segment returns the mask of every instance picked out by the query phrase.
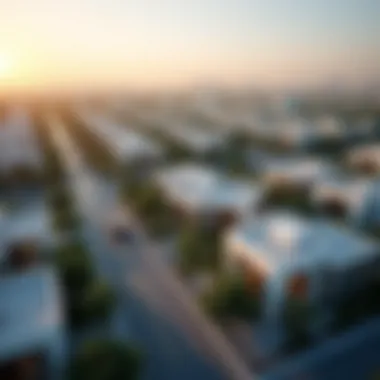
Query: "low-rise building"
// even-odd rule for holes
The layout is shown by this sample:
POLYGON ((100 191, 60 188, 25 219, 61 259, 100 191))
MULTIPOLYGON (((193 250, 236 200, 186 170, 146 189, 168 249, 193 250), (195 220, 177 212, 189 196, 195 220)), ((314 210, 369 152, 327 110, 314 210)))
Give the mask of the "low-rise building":
POLYGON ((336 141, 338 140, 343 141, 347 139, 347 128, 343 121, 339 118, 332 115, 324 115, 317 118, 314 122, 316 131, 322 142, 336 141))
POLYGON ((134 164, 144 162, 152 162, 160 160, 163 156, 163 149, 158 143, 128 127, 121 125, 107 117, 86 110, 82 110, 79 112, 79 116, 84 122, 84 124, 90 132, 95 133, 109 148, 112 153, 115 154, 117 159, 122 163, 134 164))
POLYGON ((303 150, 308 148, 312 146, 317 141, 319 137, 314 127, 311 123, 306 120, 298 119, 279 123, 276 133, 273 134, 273 138, 278 140, 281 146, 290 149, 299 149, 303 150))
POLYGON ((1 308, 0 312, 1 328, 0 351, 0 378, 5 379, 7 373, 13 380, 12 374, 16 374, 22 371, 27 372, 25 379, 63 379, 63 373, 67 356, 65 321, 62 304, 60 285, 55 272, 49 267, 35 267, 28 271, 15 274, 4 275, 0 277, 0 300, 1 308))
POLYGON ((313 189, 311 197, 316 209, 321 211, 323 215, 341 218, 356 227, 375 228, 380 226, 380 181, 353 177, 337 176, 338 177, 327 179, 317 184, 313 189))
POLYGON ((359 291, 373 277, 380 266, 378 245, 368 238, 352 231, 323 220, 312 220, 287 213, 272 212, 259 215, 254 215, 233 226, 224 235, 224 245, 227 268, 240 271, 247 278, 247 286, 256 287, 262 292, 263 322, 275 330, 283 330, 283 317, 287 299, 291 297, 310 303, 321 311, 320 328, 324 329, 332 321, 334 305, 352 292, 359 291))
POLYGON ((188 149, 193 153, 201 155, 213 151, 220 149, 223 145, 223 136, 221 132, 214 131, 205 129, 201 129, 200 127, 192 125, 181 125, 181 123, 172 123, 174 122, 168 124, 168 127, 164 131, 175 140, 178 144, 182 145, 188 149))
POLYGON ((380 144, 367 144, 353 148, 347 153, 346 158, 347 164, 351 167, 357 170, 362 172, 371 174, 380 172, 380 144))
POLYGON ((280 187, 281 188, 287 187, 299 189, 309 189, 317 183, 325 178, 329 178, 334 175, 335 169, 333 165, 319 158, 305 157, 278 156, 276 157, 268 157, 262 160, 259 172, 264 183, 267 187, 272 188, 280 187))
POLYGON ((191 164, 182 165, 164 169, 157 173, 156 178, 157 183, 169 203, 189 215, 194 215, 203 217, 207 219, 212 218, 216 215, 228 215, 233 219, 253 211, 261 199, 261 191, 258 186, 244 181, 229 179, 219 174, 210 168, 191 164))
POLYGON ((45 204, 39 202, 30 204, 24 204, 19 208, 14 210, 4 207, 0 214, 0 265, 7 264, 9 255, 13 254, 11 249, 21 244, 32 246, 37 250, 42 250, 51 246, 54 242, 54 234, 51 228, 48 212, 45 204))
POLYGON ((33 133, 32 128, 32 123, 28 113, 24 108, 16 107, 9 111, 4 121, 0 125, 0 171, 1 175, 6 176, 13 173, 16 170, 27 170, 40 171, 42 168, 42 155, 38 145, 36 137, 33 133))
POLYGON ((379 318, 375 318, 357 326, 344 333, 303 352, 292 356, 271 367, 268 371, 262 372, 260 379, 267 380, 322 379, 326 380, 347 379, 375 379, 379 377, 380 373, 380 322, 379 318))

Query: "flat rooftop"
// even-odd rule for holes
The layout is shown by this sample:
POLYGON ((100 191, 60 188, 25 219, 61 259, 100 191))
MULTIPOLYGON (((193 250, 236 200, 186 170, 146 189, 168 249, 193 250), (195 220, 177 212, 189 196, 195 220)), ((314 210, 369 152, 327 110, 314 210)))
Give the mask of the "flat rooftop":
POLYGON ((160 186, 164 188, 167 195, 175 201, 179 201, 195 209, 202 211, 221 209, 231 209, 240 212, 246 211, 258 201, 261 195, 261 190, 257 185, 244 181, 233 180, 227 177, 221 175, 217 172, 205 166, 200 166, 192 164, 186 164, 164 169, 157 173, 156 179, 160 186))
POLYGON ((319 219, 310 220, 291 213, 281 212, 271 212, 260 215, 255 215, 232 228, 229 236, 235 244, 246 247, 245 251, 257 258, 270 270, 280 269, 289 264, 296 263, 307 267, 311 265, 326 264, 339 267, 345 266, 377 253, 379 247, 372 240, 364 236, 357 234, 351 230, 339 226, 325 220, 319 219))
POLYGON ((332 164, 320 158, 314 157, 309 157, 275 156, 273 157, 269 157, 262 162, 261 169, 263 174, 277 174, 298 180, 317 181, 326 178, 332 178, 335 174, 335 170, 336 170, 332 164))
POLYGON ((223 140, 221 134, 189 125, 174 125, 171 129, 166 132, 171 135, 181 143, 185 145, 189 148, 197 152, 204 152, 211 149, 221 146, 223 140))
POLYGON ((29 204, 21 205, 21 207, 11 211, 8 207, 4 206, 0 209, 0 260, 6 252, 8 245, 16 242, 30 239, 45 243, 53 240, 53 234, 50 223, 48 211, 45 204, 41 202, 36 202, 29 204))
POLYGON ((40 169, 42 164, 42 155, 36 138, 31 127, 32 122, 29 115, 25 109, 16 106, 15 108, 11 109, 4 122, 0 126, 0 169, 4 171, 10 170, 19 165, 33 168, 40 169))
POLYGON ((158 143, 126 126, 120 124, 103 115, 98 114, 94 114, 90 112, 82 111, 80 115, 86 123, 87 128, 91 131, 96 134, 109 146, 119 159, 132 159, 147 156, 160 156, 163 152, 162 147, 158 143))
POLYGON ((36 267, 28 271, 17 274, 3 275, 0 279, 0 360, 6 360, 11 357, 25 353, 36 348, 39 348, 55 337, 60 331, 64 323, 59 287, 56 275, 53 269, 49 267, 36 267))

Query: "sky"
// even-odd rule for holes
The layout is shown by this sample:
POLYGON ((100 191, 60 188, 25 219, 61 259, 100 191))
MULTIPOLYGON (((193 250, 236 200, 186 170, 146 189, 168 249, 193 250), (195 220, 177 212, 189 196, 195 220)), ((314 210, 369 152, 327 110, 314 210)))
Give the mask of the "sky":
POLYGON ((233 85, 255 85, 267 87, 306 86, 340 83, 351 84, 380 83, 380 0, 65 0, 0 0, 0 85, 3 89, 66 86, 83 86, 94 87, 111 86, 152 87, 179 86, 194 83, 219 83, 233 85))

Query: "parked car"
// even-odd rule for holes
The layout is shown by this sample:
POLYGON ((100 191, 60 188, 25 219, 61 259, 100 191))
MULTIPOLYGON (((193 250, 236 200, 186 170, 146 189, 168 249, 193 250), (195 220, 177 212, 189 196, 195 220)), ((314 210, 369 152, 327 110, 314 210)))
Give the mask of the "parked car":
POLYGON ((130 227, 131 226, 121 225, 114 225, 116 226, 111 227, 110 233, 111 235, 111 239, 112 243, 119 245, 128 244, 133 242, 135 238, 135 235, 133 231, 130 227))

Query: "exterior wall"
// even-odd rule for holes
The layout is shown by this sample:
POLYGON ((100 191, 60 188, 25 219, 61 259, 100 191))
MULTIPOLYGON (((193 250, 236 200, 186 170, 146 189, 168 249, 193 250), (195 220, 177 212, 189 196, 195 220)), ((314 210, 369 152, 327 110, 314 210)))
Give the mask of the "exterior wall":
POLYGON ((46 352, 47 362, 48 378, 54 380, 64 380, 64 373, 69 354, 68 353, 68 348, 66 335, 63 330, 58 330, 52 337, 50 341, 47 345, 47 354, 46 352))

